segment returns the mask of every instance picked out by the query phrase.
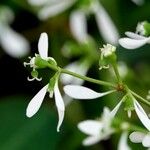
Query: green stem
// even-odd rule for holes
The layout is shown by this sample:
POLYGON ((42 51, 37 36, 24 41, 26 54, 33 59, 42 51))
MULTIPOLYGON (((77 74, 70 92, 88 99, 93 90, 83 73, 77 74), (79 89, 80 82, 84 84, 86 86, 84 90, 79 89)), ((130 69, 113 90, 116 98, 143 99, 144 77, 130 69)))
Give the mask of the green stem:
POLYGON ((63 69, 59 67, 54 66, 50 64, 48 64, 48 67, 55 71, 61 71, 59 72, 63 73, 76 77, 84 80, 90 82, 97 84, 106 86, 115 88, 117 87, 113 84, 105 81, 98 80, 88 77, 81 75, 78 74, 65 69, 63 69))
POLYGON ((119 84, 122 84, 122 80, 119 73, 117 65, 113 63, 112 66, 114 70, 116 76, 119 84))
POLYGON ((145 99, 139 95, 134 92, 130 90, 133 95, 139 99, 139 101, 140 101, 144 104, 148 105, 150 108, 150 102, 149 102, 145 99))

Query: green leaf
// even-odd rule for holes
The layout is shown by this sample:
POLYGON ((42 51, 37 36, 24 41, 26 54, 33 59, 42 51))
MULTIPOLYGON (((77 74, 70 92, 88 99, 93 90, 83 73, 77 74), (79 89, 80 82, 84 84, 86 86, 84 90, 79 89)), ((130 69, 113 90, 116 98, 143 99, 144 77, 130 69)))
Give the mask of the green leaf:
POLYGON ((30 119, 25 116, 25 110, 27 106, 27 102, 25 102, 26 96, 25 97, 19 96, 15 97, 9 97, 0 102, 0 116, 1 120, 0 129, 0 149, 3 150, 31 150, 35 149, 38 150, 45 149, 56 150, 56 146, 60 136, 61 135, 56 132, 56 121, 57 123, 56 117, 53 112, 50 112, 50 108, 47 108, 47 106, 43 105, 41 109, 42 109, 38 114, 31 118, 30 119))

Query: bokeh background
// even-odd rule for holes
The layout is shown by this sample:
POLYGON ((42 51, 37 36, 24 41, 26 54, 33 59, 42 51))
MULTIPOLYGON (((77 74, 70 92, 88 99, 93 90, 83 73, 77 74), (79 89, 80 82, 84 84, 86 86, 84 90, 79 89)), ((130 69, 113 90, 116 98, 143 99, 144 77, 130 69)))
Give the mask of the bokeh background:
MULTIPOLYGON (((99 33, 96 21, 93 14, 88 14, 87 20, 88 26, 88 32, 93 41, 86 44, 78 42, 73 36, 70 30, 69 21, 71 13, 79 7, 80 3, 85 4, 89 2, 85 0, 78 0, 66 10, 56 15, 43 20, 39 19, 38 15, 37 15, 42 6, 31 5, 27 0, 0 0, 0 28, 2 24, 9 24, 9 28, 24 38, 27 43, 24 47, 24 53, 18 56, 12 54, 16 52, 10 52, 13 39, 7 37, 7 32, 4 27, 0 29, 0 41, 5 41, 1 38, 8 39, 0 45, 0 150, 82 150, 105 150, 116 149, 120 134, 113 135, 109 140, 101 142, 93 146, 87 147, 82 147, 82 141, 86 136, 78 130, 77 125, 80 121, 87 119, 94 119, 100 116, 104 106, 112 108, 117 104, 121 97, 120 95, 113 94, 103 98, 87 101, 72 100, 66 107, 65 119, 61 128, 60 134, 56 132, 57 118, 57 111, 54 103, 54 99, 50 99, 47 95, 38 113, 33 118, 27 118, 25 114, 27 105, 33 96, 46 84, 49 79, 47 77, 52 75, 53 71, 45 70, 40 72, 43 77, 42 82, 32 81, 34 82, 28 82, 26 77, 30 76, 30 68, 26 68, 23 66, 23 62, 28 60, 28 56, 34 56, 34 54, 38 52, 37 46, 39 37, 42 32, 47 32, 49 37, 49 56, 54 57, 58 64, 62 67, 64 67, 72 62, 85 60, 88 60, 89 68, 86 75, 97 79, 101 79, 114 82, 115 78, 111 69, 99 71, 98 68, 99 49, 103 44, 107 43, 99 33), (14 16, 12 21, 9 13, 5 13, 5 7, 9 8, 13 12, 14 16), (5 42, 7 46, 3 46, 5 42)), ((150 45, 147 44, 141 48, 134 50, 127 50, 118 45, 117 48, 118 61, 120 61, 123 68, 123 78, 134 91, 138 92, 141 96, 145 97, 150 87, 150 45)), ((150 0, 145 0, 144 4, 140 6, 137 5, 130 0, 101 0, 100 2, 110 16, 119 32, 120 37, 123 37, 125 31, 134 31, 138 22, 146 20, 150 21, 150 0)), ((118 117, 120 116, 128 121, 141 125, 134 114, 134 112, 131 120, 128 119, 126 114, 124 111, 120 110, 118 117)), ((86 82, 83 83, 83 84, 97 91, 107 90, 107 88, 102 87, 86 82)), ((141 145, 132 144, 129 140, 129 144, 135 149, 143 149, 141 145)), ((60 88, 62 95, 64 95, 62 82, 60 82, 60 88)), ((149 108, 143 107, 149 112, 149 108)), ((18 40, 19 45, 21 41, 18 40)))

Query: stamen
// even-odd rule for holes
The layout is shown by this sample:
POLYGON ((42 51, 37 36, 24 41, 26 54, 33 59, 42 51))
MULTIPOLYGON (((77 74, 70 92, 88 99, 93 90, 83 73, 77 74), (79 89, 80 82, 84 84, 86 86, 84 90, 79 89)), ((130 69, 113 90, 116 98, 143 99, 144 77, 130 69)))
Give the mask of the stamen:
POLYGON ((37 78, 31 78, 27 77, 27 80, 29 81, 33 81, 37 78))
POLYGON ((30 65, 30 63, 24 62, 23 64, 25 68, 27 65, 30 65))
POLYGON ((41 78, 36 78, 38 77, 34 78, 38 81, 41 81, 42 80, 42 76, 41 78))

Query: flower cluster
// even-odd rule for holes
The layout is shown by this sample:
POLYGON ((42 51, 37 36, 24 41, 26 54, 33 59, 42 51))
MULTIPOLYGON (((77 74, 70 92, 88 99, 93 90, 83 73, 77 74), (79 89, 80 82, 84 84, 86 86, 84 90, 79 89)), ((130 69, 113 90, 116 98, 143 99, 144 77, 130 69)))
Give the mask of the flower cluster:
MULTIPOLYGON (((32 99, 28 105, 26 112, 27 117, 32 117, 39 110, 46 95, 48 92, 50 98, 55 97, 55 101, 58 113, 58 118, 59 118, 57 126, 57 131, 59 131, 64 118, 65 111, 65 107, 63 99, 59 90, 58 84, 61 73, 65 73, 69 75, 64 81, 65 85, 63 89, 65 94, 74 99, 86 100, 100 98, 107 95, 118 92, 122 92, 123 96, 113 110, 111 111, 105 106, 103 113, 99 119, 95 120, 89 120, 83 121, 78 124, 78 128, 83 132, 89 136, 83 141, 83 145, 87 146, 90 145, 95 144, 102 140, 106 140, 114 133, 119 131, 123 131, 118 146, 118 150, 126 149, 124 150, 131 150, 127 143, 128 132, 134 130, 131 125, 125 122, 116 122, 116 114, 121 106, 124 104, 124 109, 127 113, 129 118, 131 117, 132 111, 135 111, 139 119, 143 125, 147 130, 138 130, 130 134, 129 138, 132 142, 137 143, 142 143, 144 147, 150 147, 149 141, 150 137, 150 120, 147 114, 138 101, 140 99, 144 103, 150 105, 149 102, 144 99, 128 88, 128 86, 122 82, 118 69, 116 65, 117 64, 116 47, 109 44, 105 45, 100 49, 101 53, 99 62, 100 68, 108 68, 111 64, 116 76, 118 80, 117 84, 112 84, 108 82, 98 80, 83 76, 75 73, 77 69, 78 71, 77 65, 74 65, 74 72, 64 69, 60 68, 57 63, 52 57, 48 57, 48 36, 46 33, 42 33, 39 39, 38 46, 38 50, 39 54, 35 54, 33 58, 29 57, 30 61, 24 63, 24 66, 31 66, 32 70, 31 74, 32 78, 27 77, 29 81, 37 80, 40 81, 42 80, 42 77, 39 78, 38 73, 39 69, 48 68, 53 69, 56 73, 51 77, 50 77, 49 81, 32 99), (87 87, 75 84, 76 83, 73 78, 69 77, 70 75, 85 80, 98 84, 110 86, 113 89, 103 92, 97 92, 87 87), (75 82, 72 85, 71 80, 75 82)), ((142 36, 134 33, 128 32, 127 34, 131 37, 136 36, 140 37, 142 36)), ((83 71, 82 68, 79 67, 79 70, 83 71)), ((127 39, 119 39, 122 41, 127 39)), ((149 99, 149 94, 146 98, 149 99)), ((149 38, 148 36, 144 38, 149 38)))

